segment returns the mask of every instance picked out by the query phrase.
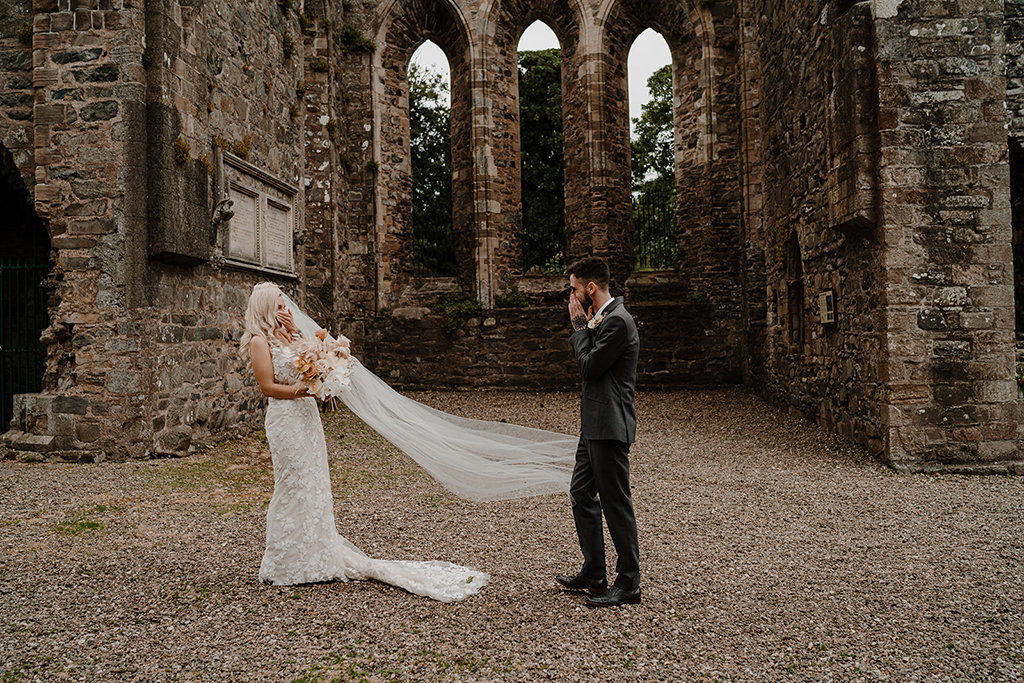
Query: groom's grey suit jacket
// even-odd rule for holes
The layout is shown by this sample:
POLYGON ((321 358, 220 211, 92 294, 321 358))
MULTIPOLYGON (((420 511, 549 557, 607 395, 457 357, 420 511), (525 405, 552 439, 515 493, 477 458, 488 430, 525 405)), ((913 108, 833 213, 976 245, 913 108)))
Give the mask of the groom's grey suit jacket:
POLYGON ((572 334, 570 339, 583 380, 581 415, 581 438, 588 440, 613 440, 631 444, 635 439, 636 416, 634 406, 639 337, 633 317, 625 310, 621 297, 617 297, 606 307, 604 317, 595 329, 585 328, 572 334))

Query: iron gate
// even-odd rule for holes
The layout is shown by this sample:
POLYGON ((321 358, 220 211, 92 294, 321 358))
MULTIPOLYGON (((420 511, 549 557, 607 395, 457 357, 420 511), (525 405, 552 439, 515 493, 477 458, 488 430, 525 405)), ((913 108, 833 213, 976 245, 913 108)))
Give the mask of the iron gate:
POLYGON ((642 271, 674 269, 677 265, 677 249, 675 195, 675 187, 671 184, 653 182, 646 184, 633 200, 634 246, 635 269, 642 271))
POLYGON ((48 263, 21 259, 0 259, 0 399, 2 403, 0 433, 6 431, 13 415, 13 395, 40 392, 45 368, 46 352, 40 341, 41 332, 48 325, 48 313, 46 305, 46 290, 39 284, 47 277, 50 267, 48 263))

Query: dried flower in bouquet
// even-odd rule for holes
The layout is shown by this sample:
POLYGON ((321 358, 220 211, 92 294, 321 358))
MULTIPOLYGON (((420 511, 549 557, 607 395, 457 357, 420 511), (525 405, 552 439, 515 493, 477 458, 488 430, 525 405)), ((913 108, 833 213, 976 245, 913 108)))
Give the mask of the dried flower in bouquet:
POLYGON ((300 383, 313 395, 323 401, 339 396, 350 381, 350 340, 342 335, 337 339, 333 338, 324 330, 318 330, 315 339, 301 338, 291 344, 296 356, 295 364, 300 377, 300 383))

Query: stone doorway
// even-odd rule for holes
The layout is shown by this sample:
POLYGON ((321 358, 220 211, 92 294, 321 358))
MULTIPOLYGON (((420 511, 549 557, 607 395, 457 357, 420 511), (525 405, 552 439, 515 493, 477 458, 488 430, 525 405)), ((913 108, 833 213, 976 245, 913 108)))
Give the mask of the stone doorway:
POLYGON ((0 230, 0 241, 4 246, 0 256, 0 421, 0 432, 4 432, 12 420, 15 394, 35 393, 41 391, 46 361, 46 351, 40 340, 41 333, 48 326, 47 291, 45 284, 51 269, 49 259, 50 243, 47 231, 35 210, 20 174, 8 152, 1 148, 0 203, 6 215, 0 230))

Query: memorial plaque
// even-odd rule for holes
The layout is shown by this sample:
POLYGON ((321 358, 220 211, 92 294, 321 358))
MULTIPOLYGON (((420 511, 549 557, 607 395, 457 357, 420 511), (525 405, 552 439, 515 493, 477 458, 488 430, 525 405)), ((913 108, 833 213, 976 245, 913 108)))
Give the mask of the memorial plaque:
POLYGON ((290 208, 272 200, 268 199, 267 204, 265 228, 266 264, 271 267, 291 271, 292 267, 292 224, 290 208))
POLYGON ((221 154, 218 168, 223 169, 222 186, 232 202, 231 210, 233 215, 223 236, 223 253, 227 263, 232 266, 294 276, 294 251, 295 199, 298 189, 233 155, 217 150, 221 154))
POLYGON ((251 195, 233 186, 230 190, 230 198, 233 203, 232 209, 234 214, 230 221, 227 256, 253 262, 259 262, 258 244, 259 224, 258 195, 251 195))

